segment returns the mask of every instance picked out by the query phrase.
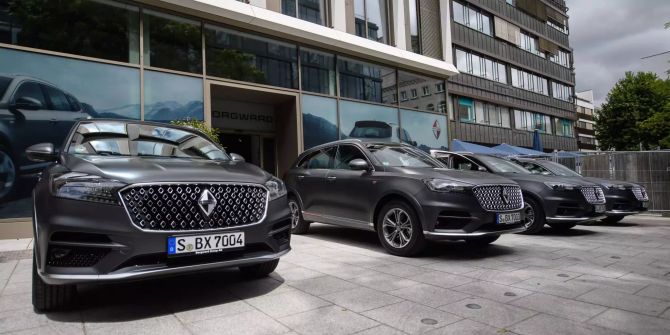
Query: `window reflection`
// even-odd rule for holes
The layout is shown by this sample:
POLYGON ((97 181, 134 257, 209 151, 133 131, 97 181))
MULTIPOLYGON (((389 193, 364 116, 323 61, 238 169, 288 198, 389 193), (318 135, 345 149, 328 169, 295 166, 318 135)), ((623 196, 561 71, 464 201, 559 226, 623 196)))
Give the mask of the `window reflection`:
POLYGON ((183 120, 188 119, 203 120, 204 116, 203 111, 203 84, 202 79, 172 74, 150 71, 145 71, 144 82, 145 102, 144 100, 145 112, 144 119, 147 120, 167 122, 174 120, 183 120))
POLYGON ((398 110, 397 108, 374 105, 349 101, 340 101, 340 130, 342 134, 342 138, 372 138, 396 142, 400 142, 400 132, 398 120, 398 110))
POLYGON ((282 0, 281 5, 281 9, 283 14, 302 19, 316 24, 325 25, 325 0, 282 0))
POLYGON ((157 67, 187 72, 198 73, 202 73, 202 45, 201 26, 200 22, 162 13, 149 10, 144 10, 143 22, 144 26, 144 64, 148 66, 157 67))
POLYGON ((356 35, 370 39, 379 42, 387 44, 389 43, 387 32, 388 32, 388 25, 387 8, 388 2, 385 0, 354 0, 354 17, 355 31, 356 35))
POLYGON ((335 93, 335 55, 304 48, 301 48, 300 54, 301 60, 301 73, 302 89, 311 92, 334 95, 335 93))
POLYGON ((397 94, 395 75, 394 69, 373 64, 354 60, 342 57, 338 57, 338 68, 340 79, 340 94, 342 97, 381 103, 393 103, 393 94, 397 94))
POLYGON ((209 75, 238 80, 289 88, 298 88, 297 81, 297 46, 281 42, 216 26, 205 25, 207 74, 209 75))
POLYGON ((337 103, 335 99, 309 95, 302 95, 302 102, 301 107, 303 115, 303 127, 306 131, 303 132, 304 140, 304 148, 307 149, 325 143, 337 140, 339 139, 337 120, 337 103))
POLYGON ((403 142, 415 146, 424 151, 429 152, 430 149, 439 149, 446 150, 448 145, 448 138, 447 133, 448 125, 446 115, 433 114, 401 109, 400 112, 402 129, 401 133, 403 142))
POLYGON ((398 86, 402 96, 404 92, 409 92, 413 99, 409 100, 400 100, 400 107, 417 109, 429 111, 438 111, 436 106, 440 106, 440 103, 444 103, 445 98, 444 81, 425 76, 415 74, 403 71, 398 71, 398 86))

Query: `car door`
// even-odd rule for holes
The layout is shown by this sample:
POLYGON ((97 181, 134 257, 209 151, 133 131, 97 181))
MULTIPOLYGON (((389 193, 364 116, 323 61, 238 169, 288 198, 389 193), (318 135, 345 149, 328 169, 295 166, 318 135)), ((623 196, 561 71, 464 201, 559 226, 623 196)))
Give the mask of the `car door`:
POLYGON ((340 218, 345 220, 341 224, 360 225, 366 226, 370 218, 370 212, 374 206, 374 193, 376 181, 373 170, 366 171, 352 170, 349 166, 349 162, 355 159, 364 159, 372 166, 369 158, 357 146, 353 145, 339 145, 332 169, 330 169, 326 177, 327 181, 325 185, 322 189, 323 193, 328 194, 325 198, 325 214, 331 216, 340 218))
POLYGON ((323 191, 323 188, 326 183, 326 177, 329 170, 332 166, 336 153, 337 147, 333 146, 319 150, 305 157, 295 172, 295 189, 300 197, 302 204, 302 209, 305 213, 305 217, 311 214, 323 215, 327 196, 323 191))

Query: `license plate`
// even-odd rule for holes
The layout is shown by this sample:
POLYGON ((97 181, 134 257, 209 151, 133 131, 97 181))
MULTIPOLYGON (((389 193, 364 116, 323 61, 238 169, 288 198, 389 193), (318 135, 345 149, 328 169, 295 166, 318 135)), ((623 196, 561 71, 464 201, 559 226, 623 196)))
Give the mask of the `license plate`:
POLYGON ((512 213, 497 213, 496 216, 496 224, 512 224, 517 223, 521 221, 521 214, 518 212, 514 212, 512 213))
POLYGON ((642 208, 648 209, 647 208, 649 207, 649 203, 648 201, 644 201, 643 203, 642 201, 642 208))
POLYGON ((598 213, 604 213, 606 210, 606 205, 602 204, 603 205, 597 205, 593 206, 595 207, 595 212, 598 213))
POLYGON ((177 236, 169 236, 167 242, 167 248, 168 256, 196 255, 220 252, 226 249, 245 247, 245 237, 244 232, 235 232, 233 233, 224 233, 205 235, 177 236))

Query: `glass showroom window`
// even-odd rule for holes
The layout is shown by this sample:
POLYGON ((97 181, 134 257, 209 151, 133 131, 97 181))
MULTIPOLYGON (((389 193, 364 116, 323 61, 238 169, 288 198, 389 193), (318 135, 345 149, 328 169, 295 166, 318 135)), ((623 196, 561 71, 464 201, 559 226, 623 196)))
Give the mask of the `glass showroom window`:
POLYGON ((569 120, 560 118, 554 118, 554 122, 556 131, 556 135, 564 136, 573 137, 573 122, 569 120))
POLYGON ((401 109, 400 114, 402 127, 399 131, 402 142, 416 147, 427 152, 431 149, 439 149, 446 150, 448 145, 448 122, 446 116, 437 114, 420 112, 412 110, 401 109))
POLYGON ((207 75, 294 89, 298 89, 297 60, 297 46, 290 44, 272 40, 264 37, 206 24, 205 29, 205 36, 207 75))
POLYGON ((481 32, 490 36, 492 35, 492 20, 491 16, 474 7, 464 5, 454 1, 453 3, 454 21, 463 25, 481 32))
POLYGON ((202 73, 202 46, 201 23, 196 21, 149 10, 144 10, 143 22, 144 28, 144 65, 194 73, 202 73))
POLYGON ((547 79, 541 77, 515 68, 511 68, 512 84, 515 87, 545 95, 548 95, 548 83, 547 79))
POLYGON ((153 121, 168 122, 174 120, 204 120, 203 105, 203 79, 153 71, 145 71, 144 76, 144 119, 153 121))
POLYGON ((0 43, 11 44, 122 62, 139 63, 139 8, 119 2, 106 0, 90 1, 69 1, 66 5, 60 0, 22 1, 0 0, 0 43))
POLYGON ((545 53, 539 50, 539 43, 537 38, 530 35, 524 32, 520 32, 519 41, 518 47, 524 50, 532 53, 541 57, 545 58, 545 53))
POLYGON ((458 117, 461 122, 476 122, 475 112, 474 108, 475 108, 473 99, 463 97, 459 97, 455 107, 458 117))
POLYGON ((340 134, 342 134, 342 138, 371 138, 399 142, 398 132, 391 131, 398 128, 398 109, 393 107, 389 107, 343 100, 339 104, 340 128, 340 134))
POLYGON ((281 9, 283 14, 298 18, 324 26, 326 21, 325 16, 326 5, 325 7, 325 0, 281 0, 281 9))
POLYGON ((301 72, 301 78, 302 90, 317 93, 335 95, 335 55, 306 48, 300 48, 301 72))
POLYGON ((507 83, 506 73, 506 69, 504 64, 498 62, 488 58, 479 56, 470 52, 458 49, 456 49, 456 65, 459 71, 502 83, 507 83))
POLYGON ((324 143, 339 140, 337 120, 337 103, 336 99, 318 96, 302 94, 301 107, 303 115, 303 124, 304 148, 307 149, 324 143))
POLYGON ((568 86, 556 82, 552 82, 552 95, 554 98, 566 101, 571 101, 572 99, 572 88, 568 86))
POLYGON ((370 63, 355 60, 343 57, 338 57, 338 65, 340 89, 340 97, 362 100, 380 103, 392 103, 391 98, 393 94, 397 93, 396 88, 396 73, 394 69, 370 63))
POLYGON ((570 53, 559 49, 557 54, 555 55, 550 55, 550 60, 555 63, 556 63, 565 67, 570 67, 570 53))
POLYGON ((381 43, 388 44, 390 43, 387 10, 388 1, 384 0, 354 0, 354 13, 355 31, 357 36, 364 37, 381 43))
POLYGON ((430 87, 444 86, 444 81, 433 78, 404 71, 398 71, 398 85, 401 91, 410 91, 412 101, 401 100, 400 106, 406 108, 410 108, 428 111, 435 111, 440 102, 444 103, 445 97, 445 91, 441 91, 432 92, 430 87))
POLYGON ((551 118, 548 116, 543 114, 524 111, 518 110, 514 110, 515 122, 515 128, 523 130, 532 131, 537 130, 541 132, 551 134, 551 118))

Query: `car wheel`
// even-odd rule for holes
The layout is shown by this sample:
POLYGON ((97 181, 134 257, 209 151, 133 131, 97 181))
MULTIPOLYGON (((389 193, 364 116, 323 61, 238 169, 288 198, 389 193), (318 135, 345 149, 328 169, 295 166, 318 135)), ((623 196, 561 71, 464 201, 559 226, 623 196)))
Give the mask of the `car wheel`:
POLYGON ((0 145, 0 201, 5 201, 13 196, 17 188, 18 181, 17 176, 17 169, 13 159, 6 148, 0 145))
POLYGON ((570 229, 576 226, 577 224, 578 223, 564 222, 557 222, 555 223, 550 223, 549 225, 554 229, 558 231, 565 231, 570 229))
POLYGON ((521 234, 535 234, 540 232, 543 228, 545 224, 546 220, 543 208, 540 205, 537 201, 531 198, 525 196, 525 205, 524 210, 525 218, 524 227, 527 229, 521 234))
POLYGON ((378 236, 382 244, 387 251, 394 255, 407 257, 415 255, 424 249, 426 243, 422 227, 417 216, 412 208, 404 202, 398 201, 391 201, 382 208, 377 219, 377 230, 378 236))
POLYGON ((291 216, 291 232, 294 234, 302 234, 306 233, 309 229, 310 223, 305 221, 303 218, 301 208, 297 198, 291 196, 288 200, 288 205, 290 210, 291 216))
POLYGON ((466 239, 465 242, 469 245, 473 246, 474 247, 484 247, 489 245, 497 240, 501 236, 499 235, 495 235, 493 236, 488 236, 473 238, 466 239))
POLYGON ((35 310, 39 312, 58 310, 72 306, 76 298, 76 285, 50 285, 44 282, 37 272, 37 268, 35 256, 33 256, 32 283, 32 301, 35 310))
POLYGON ((240 270, 243 276, 247 278, 261 278, 267 276, 275 270, 279 263, 279 259, 275 259, 267 262, 247 266, 243 266, 239 267, 240 270))
POLYGON ((608 216, 604 218, 601 221, 608 224, 614 224, 619 222, 625 217, 623 216, 608 216))

